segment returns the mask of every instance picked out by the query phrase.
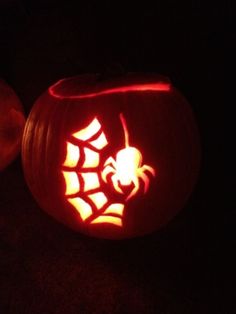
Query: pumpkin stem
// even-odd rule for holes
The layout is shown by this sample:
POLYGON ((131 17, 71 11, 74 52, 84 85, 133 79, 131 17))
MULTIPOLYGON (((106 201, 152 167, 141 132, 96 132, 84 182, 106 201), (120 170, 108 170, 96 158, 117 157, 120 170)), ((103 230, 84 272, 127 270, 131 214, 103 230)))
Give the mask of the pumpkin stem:
POLYGON ((119 115, 122 125, 124 131, 125 141, 125 146, 126 148, 129 147, 129 135, 127 126, 126 121, 124 117, 123 113, 119 113, 121 114, 119 115))

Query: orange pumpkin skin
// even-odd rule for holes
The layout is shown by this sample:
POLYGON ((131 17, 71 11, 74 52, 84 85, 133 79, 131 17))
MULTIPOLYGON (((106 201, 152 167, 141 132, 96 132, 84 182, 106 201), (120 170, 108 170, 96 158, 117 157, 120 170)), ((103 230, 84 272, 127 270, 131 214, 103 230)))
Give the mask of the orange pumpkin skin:
POLYGON ((59 81, 47 90, 36 102, 27 121, 23 137, 22 150, 22 158, 25 177, 29 187, 40 206, 54 218, 75 230, 91 236, 113 239, 130 238, 150 233, 162 227, 182 209, 192 190, 199 171, 200 157, 199 135, 191 109, 184 97, 167 80, 155 75, 139 76, 130 74, 125 77, 100 82, 97 75, 83 75, 59 81))
POLYGON ((2 170, 16 157, 20 150, 21 146, 21 142, 23 130, 25 124, 25 120, 21 103, 15 93, 10 86, 0 79, 0 171, 2 170))

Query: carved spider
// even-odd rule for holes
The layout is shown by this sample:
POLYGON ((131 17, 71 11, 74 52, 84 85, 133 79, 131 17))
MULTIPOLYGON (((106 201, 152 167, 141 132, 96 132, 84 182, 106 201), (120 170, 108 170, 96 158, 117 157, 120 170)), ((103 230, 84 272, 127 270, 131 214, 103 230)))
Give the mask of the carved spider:
POLYGON ((116 159, 110 157, 105 161, 104 165, 104 169, 102 172, 102 179, 107 183, 109 174, 112 174, 111 179, 114 189, 119 193, 124 193, 119 185, 127 186, 133 183, 134 187, 126 198, 127 201, 134 196, 138 192, 140 185, 139 179, 141 178, 144 183, 144 193, 146 193, 149 187, 149 178, 145 172, 146 171, 150 173, 155 177, 155 170, 150 166, 146 164, 142 165, 142 154, 137 148, 129 146, 129 136, 127 127, 125 119, 121 112, 120 118, 124 132, 125 138, 125 148, 120 150, 116 155, 116 159))

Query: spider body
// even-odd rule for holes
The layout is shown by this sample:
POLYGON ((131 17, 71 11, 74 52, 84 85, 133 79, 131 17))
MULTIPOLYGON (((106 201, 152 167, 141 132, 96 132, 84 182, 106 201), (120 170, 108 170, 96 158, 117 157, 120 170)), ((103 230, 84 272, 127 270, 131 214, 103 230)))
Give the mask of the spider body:
POLYGON ((120 193, 124 193, 120 186, 127 186, 133 183, 134 187, 126 198, 127 201, 132 197, 138 192, 140 185, 139 179, 142 179, 144 183, 144 193, 146 193, 148 189, 149 185, 149 176, 144 172, 148 172, 155 176, 155 170, 151 166, 147 165, 142 165, 142 154, 137 148, 129 146, 128 130, 126 125, 126 121, 121 113, 120 116, 125 135, 125 148, 121 149, 116 155, 116 159, 109 157, 104 164, 104 169, 102 172, 102 177, 105 182, 109 181, 108 180, 108 176, 111 175, 111 179, 113 186, 116 191, 120 193))

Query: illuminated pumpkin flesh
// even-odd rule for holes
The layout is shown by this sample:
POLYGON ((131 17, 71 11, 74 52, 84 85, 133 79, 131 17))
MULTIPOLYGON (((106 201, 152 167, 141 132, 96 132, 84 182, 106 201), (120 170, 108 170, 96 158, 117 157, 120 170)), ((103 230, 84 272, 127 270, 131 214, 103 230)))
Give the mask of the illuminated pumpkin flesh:
POLYGON ((23 138, 22 155, 25 177, 32 192, 41 207, 58 220, 74 229, 89 235, 107 238, 124 238, 137 236, 152 232, 168 222, 184 205, 193 187, 199 169, 199 153, 198 132, 189 105, 176 89, 165 79, 153 76, 141 78, 130 75, 123 78, 100 82, 94 74, 61 80, 50 88, 38 99, 31 112, 27 122, 23 138))
POLYGON ((78 212, 82 220, 91 224, 105 222, 119 226, 122 226, 122 217, 126 201, 136 194, 140 186, 139 181, 140 177, 144 182, 144 192, 147 192, 149 184, 149 179, 145 171, 150 173, 155 177, 155 172, 153 168, 147 165, 141 165, 142 159, 141 153, 135 148, 129 146, 128 132, 124 116, 120 113, 120 118, 124 130, 125 140, 125 148, 120 150, 116 155, 116 161, 111 156, 106 160, 103 166, 100 163, 102 150, 109 144, 100 124, 96 117, 87 127, 72 134, 74 143, 66 142, 67 150, 62 172, 65 180, 66 187, 65 192, 68 202, 73 205, 78 212), (103 188, 104 182, 113 186, 115 192, 123 194, 122 186, 128 186, 134 183, 134 186, 130 193, 122 199, 122 203, 111 203, 112 197, 109 201, 109 196, 104 193, 103 188), (77 167, 80 157, 81 149, 85 157, 82 166, 77 167), (109 183, 109 176, 111 180, 109 183), (82 180, 82 187, 80 183, 82 180))
POLYGON ((20 151, 22 135, 25 122, 24 114, 23 113, 21 104, 18 98, 15 93, 4 81, 0 79, 0 171, 4 169, 16 156, 20 151))

